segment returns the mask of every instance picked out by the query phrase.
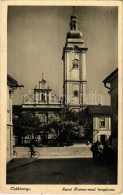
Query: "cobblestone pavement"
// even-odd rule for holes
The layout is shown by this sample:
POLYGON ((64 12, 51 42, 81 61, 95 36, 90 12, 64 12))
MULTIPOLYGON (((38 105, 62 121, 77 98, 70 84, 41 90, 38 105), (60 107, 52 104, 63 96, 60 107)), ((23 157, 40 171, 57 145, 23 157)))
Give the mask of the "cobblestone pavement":
POLYGON ((7 171, 7 184, 83 184, 81 185, 90 184, 105 184, 103 185, 116 184, 117 182, 117 171, 116 167, 112 166, 97 165, 93 163, 92 158, 75 158, 69 159, 71 158, 59 159, 38 159, 32 162, 28 159, 24 158, 25 159, 21 159, 17 158, 19 159, 14 159, 13 162, 9 162, 9 169, 10 167, 10 163, 12 164, 16 164, 16 166, 12 168, 7 171))
MULTIPOLYGON (((39 159, 56 158, 92 158, 92 153, 90 149, 91 145, 88 146, 84 145, 74 145, 76 146, 62 147, 35 147, 35 151, 38 151, 40 155, 39 158, 39 159)), ((27 147, 15 147, 14 149, 18 154, 17 158, 28 158, 28 154, 29 148, 27 147)))

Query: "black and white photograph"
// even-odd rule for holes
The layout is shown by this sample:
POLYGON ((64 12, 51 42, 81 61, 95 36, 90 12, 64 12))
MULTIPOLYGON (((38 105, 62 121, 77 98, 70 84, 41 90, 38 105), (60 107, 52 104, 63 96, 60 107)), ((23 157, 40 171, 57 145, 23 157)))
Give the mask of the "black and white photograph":
POLYGON ((6 101, 6 144, 6 183, 12 193, 25 192, 30 193, 31 185, 48 185, 60 187, 61 193, 87 193, 85 186, 99 186, 99 188, 90 187, 90 193, 115 193, 114 186, 119 184, 118 166, 120 155, 118 144, 122 144, 119 140, 121 129, 119 131, 119 106, 119 89, 119 72, 120 68, 119 51, 119 9, 118 5, 103 6, 79 5, 70 3, 70 5, 61 4, 53 5, 18 5, 7 5, 7 48, 6 101))

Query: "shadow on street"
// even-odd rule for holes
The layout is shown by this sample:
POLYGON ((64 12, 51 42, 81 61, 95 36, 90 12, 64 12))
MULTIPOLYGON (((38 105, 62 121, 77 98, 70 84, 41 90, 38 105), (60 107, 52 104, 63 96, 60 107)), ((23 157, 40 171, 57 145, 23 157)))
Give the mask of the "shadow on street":
POLYGON ((16 164, 20 162, 17 167, 12 168, 7 170, 7 184, 108 184, 117 184, 117 168, 114 166, 107 166, 94 164, 92 158, 76 158, 72 159, 68 158, 70 159, 39 159, 31 162, 29 159, 20 159, 16 159, 8 164, 8 168, 9 168, 10 164, 11 163, 15 163, 16 164))

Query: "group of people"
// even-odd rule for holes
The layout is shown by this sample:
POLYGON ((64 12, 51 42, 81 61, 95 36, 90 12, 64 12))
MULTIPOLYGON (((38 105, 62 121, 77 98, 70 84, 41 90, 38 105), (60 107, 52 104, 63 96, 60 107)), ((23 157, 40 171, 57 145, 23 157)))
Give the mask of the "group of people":
POLYGON ((111 157, 112 153, 111 149, 108 144, 109 143, 104 142, 106 143, 103 145, 98 141, 92 145, 91 150, 93 154, 93 162, 103 164, 103 163, 105 164, 109 164, 111 161, 111 157))

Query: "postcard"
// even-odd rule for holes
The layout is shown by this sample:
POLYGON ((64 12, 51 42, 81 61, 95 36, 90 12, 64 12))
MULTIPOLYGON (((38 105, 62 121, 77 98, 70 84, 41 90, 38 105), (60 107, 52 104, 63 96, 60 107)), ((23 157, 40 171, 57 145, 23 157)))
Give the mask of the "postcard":
POLYGON ((122 193, 122 1, 64 1, 24 0, 2 0, 1 5, 1 73, 0 79, 1 81, 1 142, 1 171, 0 192, 6 194, 118 194, 122 193))

